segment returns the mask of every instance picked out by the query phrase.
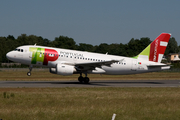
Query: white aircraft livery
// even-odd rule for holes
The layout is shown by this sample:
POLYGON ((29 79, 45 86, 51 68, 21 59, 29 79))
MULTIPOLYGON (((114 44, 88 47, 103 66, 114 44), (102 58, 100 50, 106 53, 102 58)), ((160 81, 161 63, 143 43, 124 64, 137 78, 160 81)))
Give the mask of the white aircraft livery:
POLYGON ((29 65, 29 72, 26 74, 29 76, 31 75, 31 71, 34 65, 35 66, 48 67, 50 72, 51 73, 61 75, 65 75, 80 74, 80 77, 78 78, 79 82, 84 83, 89 83, 89 79, 86 74, 107 74, 114 75, 133 74, 151 72, 163 70, 168 69, 170 69, 170 66, 166 64, 161 63, 162 58, 168 44, 171 34, 167 33, 162 33, 149 45, 138 55, 134 57, 127 57, 119 56, 104 54, 93 53, 89 52, 72 50, 57 48, 48 47, 32 45, 27 45, 21 46, 12 51, 8 52, 6 55, 7 58, 12 61, 24 64, 29 65), (85 77, 82 76, 82 74, 85 74, 85 77))

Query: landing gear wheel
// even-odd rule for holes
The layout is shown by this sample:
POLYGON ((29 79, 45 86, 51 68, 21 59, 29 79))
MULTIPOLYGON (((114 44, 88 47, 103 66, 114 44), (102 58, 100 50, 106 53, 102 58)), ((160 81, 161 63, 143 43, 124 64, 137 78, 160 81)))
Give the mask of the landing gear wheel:
POLYGON ((85 74, 85 77, 82 77, 82 73, 81 72, 79 78, 78 76, 78 80, 81 84, 82 83, 88 84, 90 80, 89 79, 87 76, 87 73, 83 73, 85 74))
POLYGON ((84 81, 82 76, 81 75, 78 79, 79 82, 82 83, 84 82, 82 81, 84 81))
POLYGON ((87 77, 84 78, 84 83, 87 84, 89 83, 89 78, 87 77))
POLYGON ((30 76, 31 76, 31 72, 28 72, 27 75, 30 76))
POLYGON ((33 67, 31 64, 29 67, 29 72, 26 73, 28 74, 26 75, 31 76, 31 72, 33 67))

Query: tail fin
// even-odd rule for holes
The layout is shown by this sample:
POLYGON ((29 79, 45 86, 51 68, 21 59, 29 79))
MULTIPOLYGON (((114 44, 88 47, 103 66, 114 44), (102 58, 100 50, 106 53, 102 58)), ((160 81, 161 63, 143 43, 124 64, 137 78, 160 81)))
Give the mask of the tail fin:
POLYGON ((137 56, 138 60, 139 58, 142 59, 146 59, 146 60, 160 63, 161 61, 167 46, 170 38, 171 34, 167 33, 163 33, 161 34, 148 46, 137 56))

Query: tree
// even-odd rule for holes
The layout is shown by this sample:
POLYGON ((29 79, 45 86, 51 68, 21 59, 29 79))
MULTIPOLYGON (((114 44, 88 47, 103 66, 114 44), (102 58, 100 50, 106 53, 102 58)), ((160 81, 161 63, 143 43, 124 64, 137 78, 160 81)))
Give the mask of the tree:
MULTIPOLYGON (((136 39, 132 38, 128 43, 129 44, 124 44, 120 43, 120 44, 115 43, 111 44, 110 45, 106 43, 102 43, 99 45, 94 46, 90 44, 82 43, 81 42, 78 46, 76 43, 73 38, 70 38, 66 36, 61 36, 57 37, 52 41, 50 41, 47 39, 42 38, 44 37, 32 35, 27 36, 26 34, 21 34, 21 35, 17 37, 17 39, 12 36, 13 35, 9 35, 6 37, 0 37, 0 63, 4 62, 8 62, 8 60, 6 57, 6 53, 18 47, 18 46, 27 45, 33 45, 36 43, 37 45, 48 46, 59 48, 62 48, 76 50, 92 52, 102 53, 104 54, 108 52, 108 54, 123 56, 132 57, 137 55, 142 51, 151 43, 150 39, 145 37, 146 38, 136 39)), ((171 39, 170 37, 169 43, 165 52, 165 55, 168 55, 170 53, 176 53, 180 52, 180 47, 174 37, 172 37, 171 39)))
POLYGON ((78 50, 83 51, 93 52, 94 50, 94 46, 90 44, 83 43, 79 43, 78 50))
POLYGON ((76 42, 71 38, 66 37, 62 36, 58 36, 60 37, 56 37, 54 41, 50 42, 49 46, 54 47, 61 48, 72 49, 76 49, 76 42))
POLYGON ((96 52, 105 54, 106 53, 109 51, 109 45, 106 43, 102 43, 98 46, 97 47, 95 51, 96 52))
POLYGON ((178 44, 174 37, 170 38, 170 39, 165 52, 165 55, 167 55, 171 53, 178 53, 180 50, 178 46, 178 44))
POLYGON ((122 48, 121 46, 120 48, 120 44, 111 44, 109 45, 109 49, 108 53, 114 55, 119 55, 122 48))
POLYGON ((14 36, 12 35, 8 35, 7 39, 14 40, 15 40, 14 36))
POLYGON ((138 39, 133 40, 135 39, 133 38, 129 41, 128 46, 127 52, 128 56, 132 56, 130 57, 138 55, 141 51, 142 51, 151 43, 150 39, 146 37, 147 38, 141 38, 140 40, 138 39))

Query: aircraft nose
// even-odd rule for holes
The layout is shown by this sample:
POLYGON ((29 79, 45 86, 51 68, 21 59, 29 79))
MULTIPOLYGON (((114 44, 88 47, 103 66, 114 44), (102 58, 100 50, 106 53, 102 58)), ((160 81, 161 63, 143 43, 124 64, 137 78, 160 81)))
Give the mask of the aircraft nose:
POLYGON ((7 59, 11 60, 13 56, 12 53, 13 52, 8 52, 6 55, 7 59))

